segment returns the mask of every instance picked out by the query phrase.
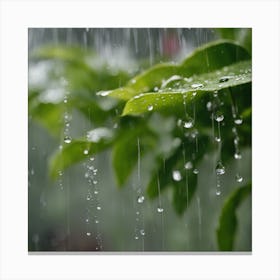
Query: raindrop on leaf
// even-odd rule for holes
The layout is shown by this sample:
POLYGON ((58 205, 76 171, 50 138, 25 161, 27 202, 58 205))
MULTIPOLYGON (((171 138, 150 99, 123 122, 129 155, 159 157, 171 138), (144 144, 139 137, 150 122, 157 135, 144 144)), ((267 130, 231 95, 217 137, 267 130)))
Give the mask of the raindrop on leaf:
POLYGON ((230 78, 229 76, 224 76, 219 79, 219 83, 227 82, 230 78))
POLYGON ((165 210, 161 207, 158 207, 157 210, 158 213, 161 213, 165 210))
POLYGON ((148 111, 152 111, 153 109, 153 105, 149 105, 148 107, 148 111))

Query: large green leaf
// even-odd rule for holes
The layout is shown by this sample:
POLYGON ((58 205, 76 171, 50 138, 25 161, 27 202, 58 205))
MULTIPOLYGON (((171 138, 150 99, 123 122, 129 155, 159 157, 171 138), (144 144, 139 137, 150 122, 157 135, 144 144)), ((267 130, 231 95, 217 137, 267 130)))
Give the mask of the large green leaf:
POLYGON ((161 111, 169 113, 182 112, 189 103, 200 98, 202 96, 208 93, 222 90, 228 88, 233 88, 251 82, 251 61, 242 61, 212 72, 200 75, 195 75, 192 77, 187 79, 181 78, 175 81, 172 81, 158 92, 147 93, 138 95, 134 97, 127 102, 123 111, 123 115, 130 115, 128 114, 136 115, 151 111, 161 111))
POLYGON ((236 215, 236 212, 241 203, 251 194, 251 184, 246 185, 246 186, 236 189, 227 200, 224 205, 222 211, 219 221, 219 225, 217 231, 217 238, 218 246, 221 251, 232 251, 234 247, 235 234, 237 229, 238 223, 236 215))
POLYGON ((213 71, 237 62, 250 59, 249 55, 245 49, 229 41, 216 41, 218 42, 211 43, 199 48, 179 65, 169 64, 159 64, 149 69, 145 72, 131 79, 125 87, 108 92, 108 95, 114 97, 125 100, 128 100, 140 93, 151 92, 155 90, 155 88, 160 88, 163 82, 174 75, 181 75, 185 77, 190 77, 194 75, 211 72, 213 71))

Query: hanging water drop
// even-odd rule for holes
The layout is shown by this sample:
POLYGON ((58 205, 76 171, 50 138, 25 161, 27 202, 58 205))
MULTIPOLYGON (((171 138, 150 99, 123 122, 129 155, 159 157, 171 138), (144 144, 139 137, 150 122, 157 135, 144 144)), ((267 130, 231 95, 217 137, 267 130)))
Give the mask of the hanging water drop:
POLYGON ((172 173, 173 180, 176 181, 180 181, 182 178, 182 176, 179 170, 174 170, 172 173))
POLYGON ((87 232, 86 234, 87 236, 91 236, 91 232, 87 232))
POLYGON ((153 109, 153 105, 149 105, 148 107, 148 111, 152 111, 153 109))
POLYGON ((101 210, 101 207, 99 206, 96 207, 97 210, 101 210))
POLYGON ((243 121, 241 117, 239 117, 235 119, 234 122, 236 125, 240 125, 244 122, 243 121))
POLYGON ((86 148, 83 152, 84 155, 88 155, 89 152, 86 148))
POLYGON ((185 121, 183 121, 183 127, 186 128, 192 128, 194 124, 194 120, 191 118, 189 118, 185 121))
POLYGON ((225 174, 225 168, 220 160, 217 165, 215 170, 217 175, 221 175, 225 174))
POLYGON ((221 112, 217 112, 215 115, 215 120, 218 122, 222 122, 224 120, 224 116, 221 112))
POLYGON ((192 162, 188 161, 190 162, 185 163, 184 167, 185 167, 186 170, 189 170, 193 168, 193 166, 192 162))
POLYGON ((219 196, 220 196, 221 192, 220 188, 217 188, 216 191, 216 195, 219 196))
POLYGON ((243 177, 239 174, 236 174, 235 178, 238 183, 241 183, 243 181, 243 177))
POLYGON ((64 142, 67 144, 71 143, 72 139, 70 136, 65 136, 64 138, 64 142))
POLYGON ((140 233, 143 237, 145 234, 145 233, 144 229, 142 229, 141 228, 140 233))
POLYGON ((243 158, 242 157, 242 156, 240 152, 236 152, 235 151, 234 158, 238 160, 243 158))
POLYGON ((144 202, 145 198, 145 197, 141 195, 141 197, 140 195, 137 199, 137 202, 141 204, 142 203, 144 202))
POLYGON ((193 171, 194 174, 198 174, 199 172, 199 171, 196 167, 193 171))
POLYGON ((158 207, 157 210, 158 213, 161 213, 165 210, 161 207, 158 207))

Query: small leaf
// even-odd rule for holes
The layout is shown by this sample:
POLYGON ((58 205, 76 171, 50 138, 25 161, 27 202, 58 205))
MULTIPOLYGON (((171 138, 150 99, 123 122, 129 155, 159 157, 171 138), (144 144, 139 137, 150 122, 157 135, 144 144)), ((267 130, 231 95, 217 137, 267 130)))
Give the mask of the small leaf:
POLYGON ((56 151, 51 158, 49 164, 49 170, 50 176, 55 180, 59 174, 59 172, 74 164, 86 159, 90 155, 99 153, 110 147, 113 142, 114 138, 112 131, 106 128, 98 128, 93 130, 88 133, 88 139, 73 140, 71 143, 63 145, 61 150, 56 151), (86 155, 83 151, 87 150, 86 155))
POLYGON ((233 250, 236 231, 237 229, 238 223, 236 215, 236 211, 240 205, 251 193, 251 184, 246 185, 246 186, 239 188, 232 193, 225 203, 223 207, 221 215, 219 221, 219 225, 217 231, 217 239, 219 250, 224 251, 231 251, 233 250))

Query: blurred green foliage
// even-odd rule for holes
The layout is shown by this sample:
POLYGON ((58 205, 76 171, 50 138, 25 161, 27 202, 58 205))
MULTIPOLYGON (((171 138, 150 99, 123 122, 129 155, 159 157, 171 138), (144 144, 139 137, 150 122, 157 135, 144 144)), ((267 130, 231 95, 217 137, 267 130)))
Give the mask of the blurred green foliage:
MULTIPOLYGON (((151 177, 146 189, 148 196, 152 199, 156 198, 160 192, 168 188, 173 189, 173 203, 175 211, 181 216, 186 210, 196 190, 198 173, 194 172, 196 167, 205 155, 217 149, 217 144, 213 139, 212 124, 215 113, 222 109, 226 124, 221 131, 223 153, 222 158, 224 163, 232 159, 234 150, 232 127, 236 118, 242 118, 243 122, 238 128, 239 144, 240 149, 251 146, 251 59, 248 41, 242 39, 247 50, 234 42, 222 40, 204 46, 196 50, 180 64, 158 64, 141 73, 130 73, 123 70, 113 70, 106 65, 95 64, 96 56, 93 52, 76 48, 61 46, 41 48, 31 56, 31 64, 35 65, 42 62, 48 62, 47 79, 39 84, 29 86, 29 115, 33 120, 38 122, 60 141, 61 145, 50 158, 49 173, 54 180, 66 168, 106 149, 112 149, 112 162, 117 183, 120 187, 125 185, 136 165, 139 156, 149 154, 152 160, 151 177), (76 110, 90 121, 93 129, 86 134, 76 138, 70 143, 63 143, 64 117, 66 111, 70 115, 76 110), (183 176, 177 182, 172 176, 172 170, 177 170, 183 176), (238 116, 232 116, 232 106, 238 107, 238 116), (98 137, 90 137, 93 133, 98 137), (186 168, 188 162, 192 163, 186 168), (208 109, 207 104, 212 104, 208 109), (88 151, 85 155, 84 150, 88 151)), ((224 250, 232 250, 237 221, 234 212, 242 200, 244 187, 236 190, 224 207, 217 233, 219 249, 224 250)), ((223 37, 241 40, 237 31, 220 31, 223 37)))

